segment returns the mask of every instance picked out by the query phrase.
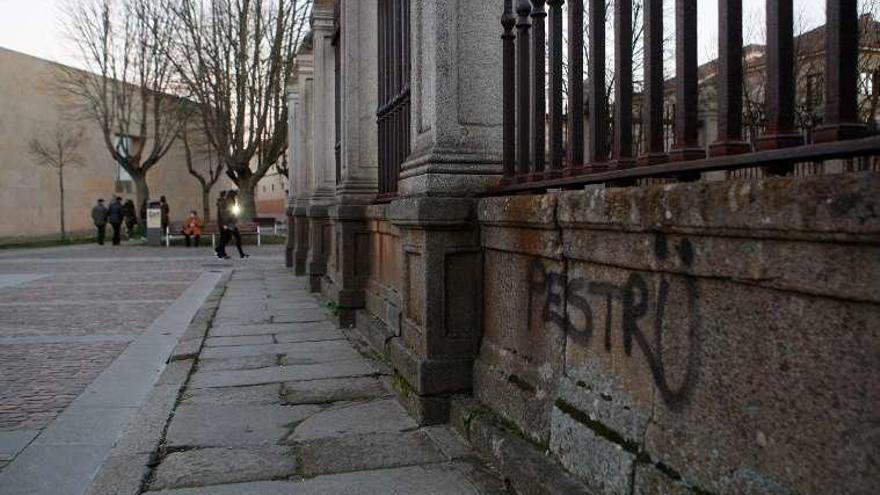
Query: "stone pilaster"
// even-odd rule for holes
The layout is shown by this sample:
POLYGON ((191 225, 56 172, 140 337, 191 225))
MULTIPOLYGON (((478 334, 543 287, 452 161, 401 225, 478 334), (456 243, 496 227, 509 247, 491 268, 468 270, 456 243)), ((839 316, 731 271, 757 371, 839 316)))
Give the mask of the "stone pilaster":
POLYGON ((296 177, 298 164, 295 157, 296 150, 300 147, 297 140, 297 114, 299 110, 299 98, 298 89, 292 77, 287 87, 288 123, 288 182, 289 186, 286 204, 287 236, 285 246, 285 266, 290 269, 294 267, 294 255, 296 248, 296 232, 294 211, 298 182, 296 177))
POLYGON ((332 236, 329 220, 329 208, 333 205, 336 185, 335 159, 335 50, 333 46, 334 26, 334 10, 335 2, 330 0, 319 0, 314 3, 311 23, 314 54, 314 73, 312 125, 313 154, 311 184, 312 188, 307 207, 309 248, 306 269, 308 289, 313 292, 321 291, 321 281, 325 274, 332 236))
POLYGON ((370 242, 366 221, 366 209, 375 199, 378 190, 377 145, 378 133, 375 114, 377 105, 377 40, 376 35, 378 2, 374 0, 340 3, 340 53, 342 118, 341 123, 340 175, 336 190, 335 204, 329 210, 332 233, 331 248, 327 271, 322 288, 323 293, 337 304, 339 326, 347 327, 355 324, 355 312, 364 306, 364 290, 368 279, 370 242))
POLYGON ((412 116, 411 125, 412 153, 402 167, 399 189, 402 195, 437 195, 460 196, 476 193, 497 182, 501 172, 502 126, 502 89, 500 27, 501 0, 490 0, 479 2, 439 2, 431 0, 413 0, 411 13, 412 51, 412 116))
POLYGON ((295 274, 299 276, 305 275, 309 248, 308 223, 307 211, 313 188, 312 182, 313 152, 313 127, 311 122, 313 113, 313 58, 311 40, 306 40, 297 56, 294 71, 296 98, 292 101, 293 127, 292 131, 291 190, 292 201, 290 206, 293 219, 292 235, 294 247, 292 255, 295 274))
POLYGON ((481 335, 482 321, 482 257, 473 196, 498 182, 501 172, 502 126, 501 103, 501 44, 498 39, 501 0, 468 3, 466 10, 457 2, 437 2, 433 0, 412 0, 412 154, 403 165, 399 184, 400 198, 391 203, 389 219, 400 229, 402 256, 402 308, 400 336, 389 343, 389 357, 409 389, 408 407, 422 423, 447 421, 449 395, 471 390, 473 364, 481 335))

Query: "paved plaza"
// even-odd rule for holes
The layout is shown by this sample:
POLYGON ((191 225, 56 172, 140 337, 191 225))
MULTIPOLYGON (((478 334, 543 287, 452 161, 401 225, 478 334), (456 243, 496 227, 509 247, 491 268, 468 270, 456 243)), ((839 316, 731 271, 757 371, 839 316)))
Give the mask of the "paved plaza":
POLYGON ((420 428, 388 391, 391 378, 385 364, 369 358, 366 346, 328 321, 327 308, 303 289, 304 282, 285 271, 280 247, 253 248, 251 260, 217 261, 204 249, 81 246, 65 248, 0 252, 0 494, 209 494, 465 494, 504 493, 503 485, 449 426, 420 428))

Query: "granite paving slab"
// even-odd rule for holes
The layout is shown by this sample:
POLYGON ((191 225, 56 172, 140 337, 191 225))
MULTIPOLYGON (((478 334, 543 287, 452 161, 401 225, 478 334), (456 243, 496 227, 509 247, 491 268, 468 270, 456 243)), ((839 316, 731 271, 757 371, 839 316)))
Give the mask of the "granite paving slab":
POLYGON ((294 476, 297 472, 297 463, 292 449, 288 447, 269 446, 254 448, 206 448, 174 452, 166 456, 156 472, 150 488, 155 490, 223 484, 281 478, 294 476))
POLYGON ((378 373, 378 369, 361 358, 356 359, 309 365, 285 366, 244 370, 197 372, 191 377, 190 386, 196 388, 222 387, 252 385, 280 382, 297 381, 374 375, 378 373))
POLYGON ((176 410, 167 432, 166 443, 170 448, 204 446, 231 446, 274 445, 282 441, 290 432, 294 425, 321 411, 323 407, 312 405, 291 406, 242 404, 230 405, 204 405, 182 404, 176 410))

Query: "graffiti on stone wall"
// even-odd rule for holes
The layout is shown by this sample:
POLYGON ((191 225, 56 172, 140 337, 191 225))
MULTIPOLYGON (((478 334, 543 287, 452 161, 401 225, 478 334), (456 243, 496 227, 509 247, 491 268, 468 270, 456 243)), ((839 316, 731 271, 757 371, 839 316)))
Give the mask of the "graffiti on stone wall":
MULTIPOLYGON (((624 283, 619 283, 575 277, 548 269, 540 259, 535 259, 530 263, 527 274, 529 329, 536 304, 542 304, 539 313, 543 324, 554 324, 561 328, 573 339, 585 346, 593 345, 597 332, 601 333, 602 344, 606 352, 611 352, 618 337, 626 356, 632 356, 634 346, 639 349, 651 373, 654 382, 665 403, 674 410, 686 404, 696 385, 700 351, 699 338, 700 317, 699 308, 699 290, 695 278, 689 273, 694 261, 694 249, 690 241, 683 239, 677 244, 676 249, 680 268, 677 273, 644 274, 632 271, 624 283), (664 358, 664 336, 668 334, 670 328, 678 329, 683 320, 687 328, 674 333, 686 337, 684 374, 675 384, 668 376, 664 358), (686 317, 673 322, 668 313, 671 302, 682 306, 687 313, 686 317), (674 294, 684 297, 684 301, 670 300, 673 283, 682 284, 674 294), (620 316, 613 319, 612 310, 619 304, 620 316), (597 319, 604 322, 604 328, 594 328, 597 319), (600 320, 598 311, 605 313, 600 320)), ((657 235, 654 254, 660 262, 669 258, 669 244, 665 236, 657 235)))

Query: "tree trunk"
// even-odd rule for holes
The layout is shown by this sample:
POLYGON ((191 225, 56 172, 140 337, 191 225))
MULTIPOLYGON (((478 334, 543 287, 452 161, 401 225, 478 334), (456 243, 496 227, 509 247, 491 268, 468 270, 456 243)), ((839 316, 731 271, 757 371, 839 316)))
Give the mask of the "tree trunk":
POLYGON ((254 190, 256 184, 252 177, 245 178, 241 178, 238 183, 238 201, 241 208, 241 212, 240 219, 245 222, 250 222, 256 214, 256 210, 254 190))
POLYGON ((136 192, 136 203, 139 213, 140 220, 143 224, 143 228, 146 229, 146 211, 147 205, 146 203, 149 199, 149 190, 145 175, 143 172, 138 174, 130 174, 134 183, 136 192))
POLYGON ((65 193, 64 186, 63 169, 63 165, 58 167, 59 172, 60 212, 60 218, 61 240, 64 241, 67 239, 66 231, 65 218, 65 193))
POLYGON ((202 189, 202 195, 203 217, 203 221, 207 224, 210 220, 210 188, 203 184, 202 189))

